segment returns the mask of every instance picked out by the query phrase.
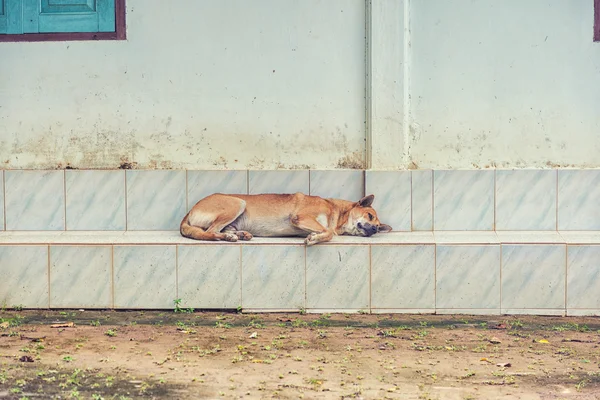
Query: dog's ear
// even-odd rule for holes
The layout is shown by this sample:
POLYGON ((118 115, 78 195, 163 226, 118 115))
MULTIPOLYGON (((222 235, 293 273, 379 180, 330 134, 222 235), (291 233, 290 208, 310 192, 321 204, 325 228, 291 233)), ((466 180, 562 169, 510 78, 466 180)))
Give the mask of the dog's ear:
POLYGON ((357 205, 361 207, 370 207, 373 202, 374 198, 374 195, 371 194, 371 195, 366 196, 361 199, 357 202, 357 205))
POLYGON ((392 227, 388 225, 384 224, 382 224, 378 226, 378 232, 383 233, 381 232, 386 233, 392 231, 392 227))

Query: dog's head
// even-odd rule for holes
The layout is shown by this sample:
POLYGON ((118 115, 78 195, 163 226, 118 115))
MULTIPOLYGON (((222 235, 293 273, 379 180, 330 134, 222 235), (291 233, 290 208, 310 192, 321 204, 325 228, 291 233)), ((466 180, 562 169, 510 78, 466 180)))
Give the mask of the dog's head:
POLYGON ((364 236, 369 237, 378 232, 389 232, 393 229, 391 226, 381 223, 378 218, 376 211, 371 206, 374 199, 374 195, 368 195, 363 198, 354 204, 353 208, 349 212, 348 220, 345 225, 345 233, 355 236, 364 236))

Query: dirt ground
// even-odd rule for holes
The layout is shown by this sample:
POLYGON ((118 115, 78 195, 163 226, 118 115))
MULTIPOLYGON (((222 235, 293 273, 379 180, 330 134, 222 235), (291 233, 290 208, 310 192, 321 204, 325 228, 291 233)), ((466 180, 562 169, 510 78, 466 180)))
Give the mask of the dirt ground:
POLYGON ((190 399, 248 398, 315 399, 600 399, 600 318, 500 317, 328 314, 319 315, 186 312, 180 309, 168 312, 98 311, 0 311, 0 399, 66 398, 79 399, 135 399, 139 398, 190 399))

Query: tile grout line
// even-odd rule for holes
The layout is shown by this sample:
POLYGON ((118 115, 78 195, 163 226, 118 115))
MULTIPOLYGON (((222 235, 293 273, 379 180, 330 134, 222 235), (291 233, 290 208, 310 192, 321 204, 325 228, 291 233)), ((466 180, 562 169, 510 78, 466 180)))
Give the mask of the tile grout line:
POLYGON ((248 170, 246 170, 246 194, 250 194, 249 191, 249 183, 250 177, 249 175, 250 171, 248 170))
POLYGON ((179 287, 178 270, 179 265, 178 260, 179 246, 177 243, 175 246, 175 283, 176 295, 175 299, 179 299, 179 287))
POLYGON ((63 209, 64 213, 63 212, 64 220, 64 224, 63 231, 67 231, 67 221, 66 204, 67 202, 66 197, 67 199, 66 190, 66 170, 63 170, 63 196, 64 194, 63 201, 64 201, 63 205, 63 209))
POLYGON ((115 282, 114 261, 114 245, 110 245, 111 251, 111 308, 115 310, 115 282))
POLYGON ((186 214, 189 210, 189 194, 188 189, 189 191, 188 182, 188 171, 186 168, 185 173, 185 192, 186 204, 186 208, 185 212, 186 214))
POLYGON ((434 305, 433 310, 434 308, 434 314, 436 314, 437 306, 437 254, 438 250, 437 247, 437 243, 433 243, 434 249, 434 305))
POLYGON ((372 245, 368 245, 369 251, 369 278, 368 282, 369 294, 369 301, 368 305, 369 309, 369 313, 371 314, 373 309, 372 304, 372 245))
POLYGON ((362 170, 362 183, 363 181, 362 190, 362 194, 361 198, 365 196, 366 196, 367 190, 367 170, 362 170))
POLYGON ((243 312, 243 267, 242 260, 243 254, 242 250, 243 248, 240 244, 239 247, 239 266, 240 286, 240 292, 239 305, 243 312))
POLYGON ((411 206, 410 213, 410 232, 415 231, 414 226, 414 222, 413 201, 413 171, 409 171, 410 175, 410 208, 411 206))
POLYGON ((555 214, 556 218, 555 225, 556 231, 558 231, 559 225, 558 221, 559 213, 558 214, 559 206, 559 178, 558 180, 559 171, 560 170, 556 169, 556 197, 555 214))
POLYGON ((51 271, 50 265, 51 261, 50 250, 50 244, 48 244, 47 247, 47 273, 48 293, 48 309, 50 309, 51 303, 51 286, 50 281, 51 283, 50 274, 50 269, 51 271))
POLYGON ((125 196, 124 194, 125 202, 125 232, 129 231, 128 230, 128 200, 127 181, 127 171, 125 170, 123 171, 124 177, 124 182, 125 196))
POLYGON ((497 171, 498 170, 494 169, 494 177, 493 198, 493 222, 492 231, 496 231, 497 219, 496 211, 497 203, 497 171))
POLYGON ((501 314, 503 307, 502 308, 503 292, 502 278, 503 262, 503 244, 501 243, 499 244, 500 256, 500 280, 499 284, 500 288, 500 302, 499 306, 500 312, 501 314))
POLYGON ((3 200, 3 220, 4 228, 5 232, 7 230, 6 219, 6 171, 4 170, 2 171, 3 179, 3 186, 2 190, 3 200))
POLYGON ((434 224, 435 218, 435 208, 434 203, 435 205, 434 188, 434 170, 431 170, 430 178, 431 180, 431 215, 432 219, 431 228, 432 233, 435 229, 435 222, 434 224))
POLYGON ((568 271, 568 257, 569 245, 565 243, 565 291, 564 304, 565 316, 569 315, 568 314, 567 302, 568 300, 568 275, 567 277, 568 271))
POLYGON ((307 308, 307 246, 304 246, 304 288, 305 286, 304 295, 304 302, 303 306, 305 312, 307 308))

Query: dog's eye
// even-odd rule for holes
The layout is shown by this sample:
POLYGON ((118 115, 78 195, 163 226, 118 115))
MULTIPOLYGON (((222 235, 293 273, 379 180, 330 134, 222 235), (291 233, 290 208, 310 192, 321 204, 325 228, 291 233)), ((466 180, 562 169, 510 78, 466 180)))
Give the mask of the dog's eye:
POLYGON ((374 217, 373 216, 371 213, 368 213, 369 220, 371 220, 372 221, 374 217))

